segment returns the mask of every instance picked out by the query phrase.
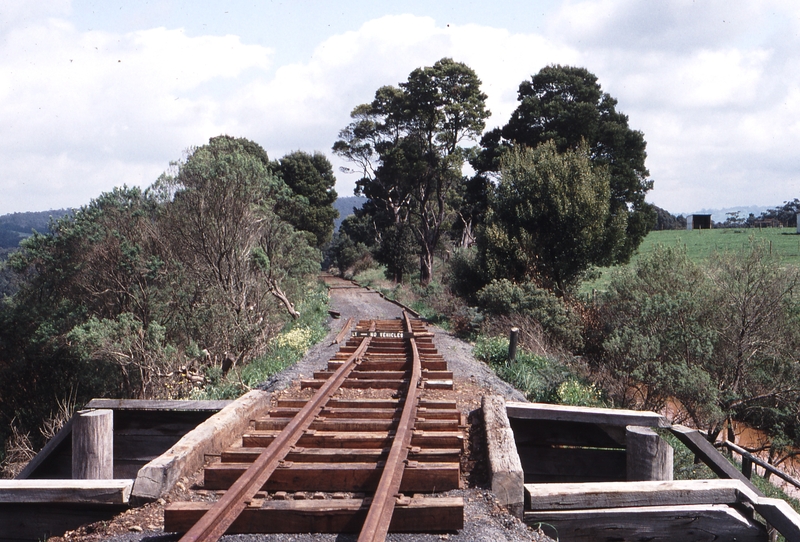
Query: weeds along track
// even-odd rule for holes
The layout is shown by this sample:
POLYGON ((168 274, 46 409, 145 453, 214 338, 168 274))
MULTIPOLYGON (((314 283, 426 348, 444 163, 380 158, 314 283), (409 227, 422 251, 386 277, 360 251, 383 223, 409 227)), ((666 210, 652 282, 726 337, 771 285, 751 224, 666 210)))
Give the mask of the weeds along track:
POLYGON ((360 532, 359 541, 383 541, 388 532, 451 532, 463 528, 463 499, 434 495, 461 487, 459 466, 464 444, 464 421, 453 400, 426 397, 429 390, 452 390, 452 376, 424 324, 405 313, 400 320, 361 320, 325 370, 316 372, 313 379, 301 381, 295 397, 285 396, 277 401, 266 417, 256 420, 253 429, 243 435, 241 445, 224 452, 220 462, 208 465, 204 471, 204 488, 224 492, 215 503, 185 502, 169 504, 164 510, 165 531, 184 532, 183 541, 216 540, 225 533, 257 533, 360 532))

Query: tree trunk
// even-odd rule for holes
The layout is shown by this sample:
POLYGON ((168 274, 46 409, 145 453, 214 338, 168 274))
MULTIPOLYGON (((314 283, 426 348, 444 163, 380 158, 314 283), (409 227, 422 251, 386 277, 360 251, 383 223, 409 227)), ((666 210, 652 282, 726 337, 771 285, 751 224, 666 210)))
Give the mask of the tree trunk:
POLYGON ((295 319, 299 318, 300 316, 299 312, 296 311, 293 305, 288 298, 280 289, 277 284, 274 280, 270 280, 269 283, 270 291, 276 298, 280 300, 287 310, 291 316, 295 319))
POLYGON ((427 252, 420 255, 420 283, 422 286, 426 286, 430 283, 432 279, 433 263, 433 256, 432 252, 425 251, 427 252))

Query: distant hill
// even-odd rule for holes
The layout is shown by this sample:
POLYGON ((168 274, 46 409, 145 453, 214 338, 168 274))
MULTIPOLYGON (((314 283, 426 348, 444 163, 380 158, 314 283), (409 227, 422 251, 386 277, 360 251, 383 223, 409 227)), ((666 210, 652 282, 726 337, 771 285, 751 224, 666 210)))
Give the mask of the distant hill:
POLYGON ((361 208, 366 200, 366 198, 362 197, 350 196, 352 197, 340 197, 335 201, 333 205, 339 212, 339 216, 335 221, 335 227, 334 231, 338 231, 342 221, 349 215, 353 214, 353 208, 361 208))
POLYGON ((7 249, 16 248, 21 240, 31 235, 33 231, 44 232, 48 231, 49 223, 51 219, 56 220, 62 217, 71 211, 63 208, 59 210, 53 210, 37 212, 27 212, 8 214, 0 216, 0 248, 5 248, 7 249))

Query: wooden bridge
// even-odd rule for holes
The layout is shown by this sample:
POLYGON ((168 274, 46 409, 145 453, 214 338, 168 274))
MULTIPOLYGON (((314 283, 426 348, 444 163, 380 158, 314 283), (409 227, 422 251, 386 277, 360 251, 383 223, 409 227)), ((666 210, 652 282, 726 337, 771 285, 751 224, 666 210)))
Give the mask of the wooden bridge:
MULTIPOLYGON (((185 540, 211 540, 225 532, 361 532, 362 540, 382 540, 387 531, 456 531, 464 522, 462 499, 430 495, 460 487, 459 459, 464 447, 464 419, 453 401, 443 396, 453 385, 453 377, 423 323, 407 316, 401 320, 347 321, 334 343, 344 343, 323 369, 301 383, 295 393, 271 402, 269 392, 252 391, 234 402, 92 400, 86 413, 105 412, 114 414, 112 480, 69 480, 74 469, 73 431, 81 424, 70 422, 28 466, 19 480, 0 482, 0 540, 38 540, 46 530, 53 534, 165 495, 181 478, 197 471, 213 455, 221 458, 204 469, 204 488, 225 493, 216 503, 174 503, 165 509, 165 531, 186 532, 185 540)), ((486 396, 482 406, 492 490, 498 502, 533 527, 541 527, 562 541, 615 540, 766 540, 779 531, 788 541, 800 542, 800 516, 784 501, 766 498, 697 431, 670 424, 656 413, 524 403, 507 403, 497 396, 486 396), (660 436, 671 431, 721 478, 713 480, 672 481, 672 449, 660 436)), ((332 287, 357 288, 337 281, 332 287)))

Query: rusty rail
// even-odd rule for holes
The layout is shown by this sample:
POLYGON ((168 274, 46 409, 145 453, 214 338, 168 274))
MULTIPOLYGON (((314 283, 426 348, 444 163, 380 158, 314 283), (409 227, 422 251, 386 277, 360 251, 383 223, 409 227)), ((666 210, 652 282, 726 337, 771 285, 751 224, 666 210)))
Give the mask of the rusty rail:
POLYGON ((408 315, 404 311, 403 315, 406 331, 413 335, 409 340, 412 351, 412 373, 400 421, 379 483, 357 542, 380 542, 384 541, 388 532, 395 504, 395 500, 398 495, 408 454, 413 429, 412 425, 416 417, 418 404, 418 391, 421 375, 421 366, 419 354, 408 315))
POLYGON ((336 344, 340 344, 349 331, 352 325, 354 318, 350 317, 345 323, 342 327, 340 331, 335 338, 331 345, 336 344))
POLYGON ((279 465, 290 449, 313 422, 314 418, 325 405, 361 359, 371 341, 371 337, 365 337, 358 348, 322 387, 317 392, 279 436, 256 460, 252 465, 190 530, 185 533, 179 542, 215 542, 223 535, 246 507, 249 500, 253 498, 279 465))

